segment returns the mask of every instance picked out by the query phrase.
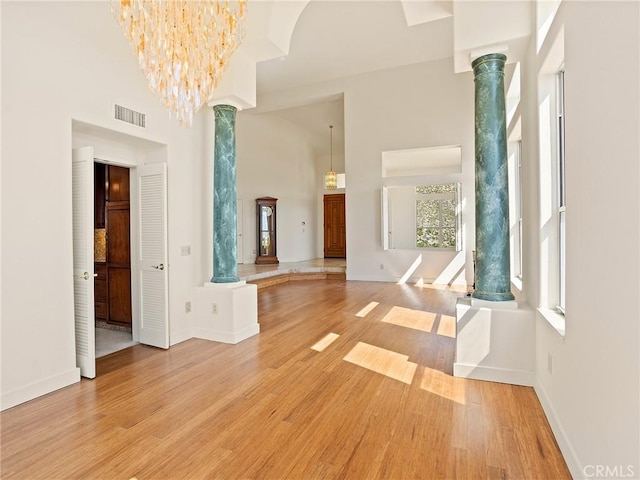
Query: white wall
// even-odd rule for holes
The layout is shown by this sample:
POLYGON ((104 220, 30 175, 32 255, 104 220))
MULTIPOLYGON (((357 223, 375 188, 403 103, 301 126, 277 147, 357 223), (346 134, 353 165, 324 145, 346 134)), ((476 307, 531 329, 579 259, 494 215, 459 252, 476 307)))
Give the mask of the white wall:
MULTIPOLYGON (((639 219, 640 213, 639 74, 640 10, 637 2, 562 2, 547 42, 564 26, 565 43, 567 240, 566 333, 563 337, 538 313, 536 331, 536 389, 566 460, 575 478, 595 477, 600 468, 600 478, 638 478, 640 474, 640 341, 639 271, 640 253, 639 219), (551 357, 551 373, 547 367, 551 357)), ((524 162, 528 162, 526 196, 528 221, 535 223, 540 216, 537 205, 548 200, 538 189, 537 159, 541 154, 535 124, 539 121, 536 76, 545 59, 548 45, 543 45, 538 56, 533 41, 523 77, 523 136, 524 162)), ((544 240, 544 230, 537 234, 529 230, 525 251, 525 287, 533 305, 544 305, 546 279, 536 243, 544 240)))
POLYGON ((256 234, 255 199, 267 196, 277 198, 277 255, 280 262, 293 262, 315 258, 316 248, 316 198, 320 180, 317 177, 314 157, 305 137, 305 131, 289 121, 274 114, 256 114, 249 111, 237 114, 236 136, 237 150, 237 188, 238 198, 244 200, 244 263, 255 262, 256 234))
MULTIPOLYGON (((2 390, 3 408, 20 402, 78 380, 75 362, 72 267, 71 151, 72 147, 72 118, 167 145, 169 194, 169 294, 171 343, 190 336, 189 316, 184 313, 184 301, 189 300, 191 288, 197 283, 196 256, 180 257, 180 245, 191 245, 199 252, 195 225, 200 192, 196 182, 202 162, 203 132, 201 119, 196 119, 191 129, 184 129, 168 117, 159 100, 151 95, 107 2, 3 2, 2 9, 2 232, 2 390), (147 113, 147 129, 142 129, 113 119, 114 102, 147 113)), ((150 153, 147 160, 155 161, 150 153)))
POLYGON ((474 86, 472 73, 453 74, 452 58, 352 77, 345 79, 345 159, 347 182, 347 278, 353 280, 398 281, 420 256, 421 262, 411 276, 411 280, 437 281, 443 283, 472 283, 471 255, 475 228, 473 208, 474 188, 474 141, 473 137, 474 105, 474 86), (381 193, 382 180, 381 151, 440 146, 461 144, 462 174, 447 177, 433 176, 434 181, 461 181, 462 191, 463 253, 423 249, 393 250, 383 251, 381 241, 381 193))

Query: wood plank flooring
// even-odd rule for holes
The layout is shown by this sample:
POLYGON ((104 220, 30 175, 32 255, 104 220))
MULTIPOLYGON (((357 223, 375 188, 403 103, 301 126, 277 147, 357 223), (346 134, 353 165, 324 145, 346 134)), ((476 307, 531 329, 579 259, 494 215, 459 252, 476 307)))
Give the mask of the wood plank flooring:
POLYGON ((380 283, 317 280, 287 283, 259 291, 260 334, 235 346, 193 339, 165 351, 141 345, 98 359, 98 376, 0 413, 2 430, 1 478, 8 479, 325 479, 567 479, 571 478, 533 389, 451 377, 455 340, 454 305, 459 293, 441 289, 380 283))

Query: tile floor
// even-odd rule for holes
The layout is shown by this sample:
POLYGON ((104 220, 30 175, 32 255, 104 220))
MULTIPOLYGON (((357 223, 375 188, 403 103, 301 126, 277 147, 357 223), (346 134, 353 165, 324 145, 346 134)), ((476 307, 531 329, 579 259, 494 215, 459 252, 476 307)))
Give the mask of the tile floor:
POLYGON ((95 328, 95 334, 96 338, 95 342, 96 354, 96 358, 98 358, 134 345, 138 343, 133 341, 131 332, 127 332, 101 328, 95 328))

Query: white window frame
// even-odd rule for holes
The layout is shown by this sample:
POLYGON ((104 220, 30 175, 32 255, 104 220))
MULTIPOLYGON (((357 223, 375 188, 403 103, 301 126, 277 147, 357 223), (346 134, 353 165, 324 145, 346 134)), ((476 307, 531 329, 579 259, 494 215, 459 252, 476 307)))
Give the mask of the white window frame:
POLYGON ((556 207, 558 223, 557 227, 558 243, 558 303, 557 308, 559 312, 565 314, 566 276, 566 213, 565 152, 565 96, 564 67, 557 73, 557 133, 557 209, 556 207))
MULTIPOLYGON (((541 315, 563 338, 566 332, 563 295, 565 282, 565 263, 560 261, 562 243, 565 236, 564 223, 566 211, 561 211, 560 196, 560 166, 564 159, 559 157, 560 152, 564 153, 560 146, 566 144, 565 139, 559 139, 558 125, 564 125, 564 111, 562 111, 562 122, 558 121, 559 91, 558 73, 564 70, 564 30, 560 29, 554 36, 548 39, 546 53, 541 57, 538 73, 537 95, 538 119, 537 153, 538 159, 538 222, 536 226, 539 234, 537 243, 539 276, 540 285, 538 311, 541 315)), ((525 153, 533 152, 524 143, 525 153)))
POLYGON ((514 217, 515 228, 513 234, 513 239, 512 248, 514 249, 512 270, 514 277, 522 281, 523 273, 523 199, 522 187, 523 185, 522 164, 522 141, 517 140, 514 150, 513 177, 514 192, 513 193, 514 217))

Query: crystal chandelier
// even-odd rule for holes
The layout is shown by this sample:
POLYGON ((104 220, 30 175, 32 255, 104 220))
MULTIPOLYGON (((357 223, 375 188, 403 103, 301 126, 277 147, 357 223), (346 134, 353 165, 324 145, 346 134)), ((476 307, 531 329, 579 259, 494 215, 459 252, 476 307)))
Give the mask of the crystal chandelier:
POLYGON ((330 152, 331 158, 330 156, 331 162, 330 171, 327 172, 324 177, 324 187, 329 190, 333 190, 337 188, 337 175, 335 171, 333 171, 332 162, 332 139, 333 125, 330 125, 330 152))
POLYGON ((228 1, 210 0, 111 0, 112 9, 132 47, 141 68, 148 81, 150 89, 161 97, 173 116, 184 126, 190 126, 194 115, 210 97, 216 87, 233 53, 244 37, 247 0, 228 1))

